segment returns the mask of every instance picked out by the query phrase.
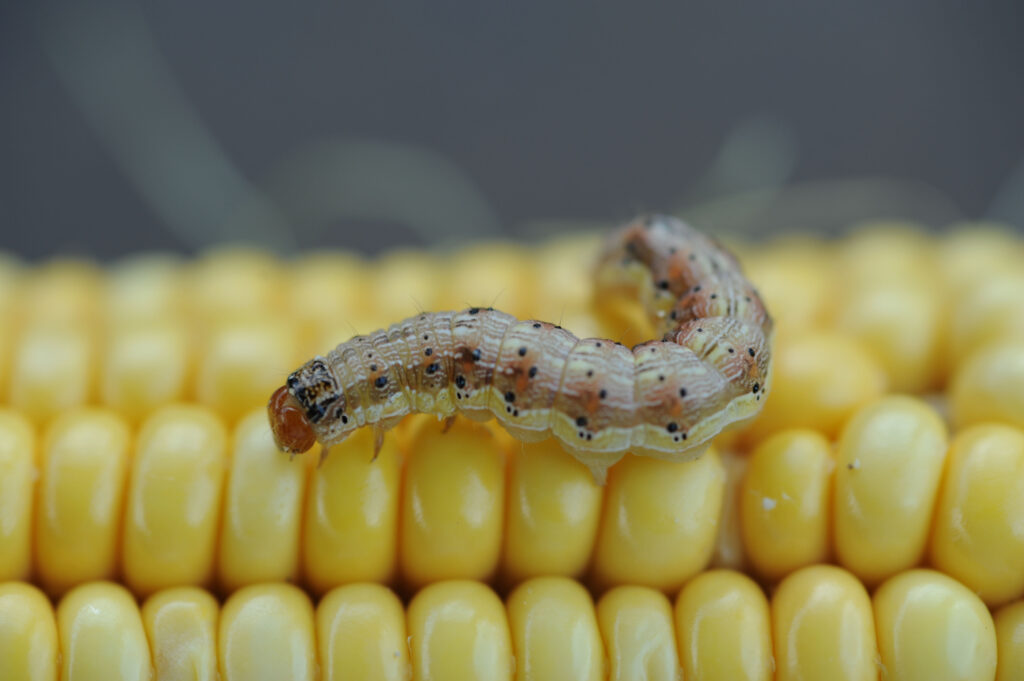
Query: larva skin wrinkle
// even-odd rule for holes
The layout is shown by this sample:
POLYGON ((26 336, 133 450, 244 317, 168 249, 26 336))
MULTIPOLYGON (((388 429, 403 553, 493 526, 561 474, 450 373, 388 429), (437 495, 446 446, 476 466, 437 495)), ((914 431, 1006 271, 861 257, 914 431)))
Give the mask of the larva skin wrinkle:
POLYGON ((522 321, 490 307, 420 314, 366 336, 357 336, 300 367, 274 395, 268 408, 275 439, 284 451, 304 451, 313 445, 310 434, 326 448, 341 441, 357 428, 372 425, 380 436, 409 413, 422 412, 445 418, 460 412, 477 420, 498 419, 513 435, 527 442, 553 435, 603 483, 607 468, 628 452, 676 461, 697 457, 722 428, 755 416, 767 395, 772 321, 754 287, 745 279, 735 258, 716 242, 674 218, 657 216, 635 221, 611 234, 599 262, 598 286, 602 293, 627 291, 640 297, 663 336, 630 348, 606 339, 580 339, 558 326, 535 320, 522 321))

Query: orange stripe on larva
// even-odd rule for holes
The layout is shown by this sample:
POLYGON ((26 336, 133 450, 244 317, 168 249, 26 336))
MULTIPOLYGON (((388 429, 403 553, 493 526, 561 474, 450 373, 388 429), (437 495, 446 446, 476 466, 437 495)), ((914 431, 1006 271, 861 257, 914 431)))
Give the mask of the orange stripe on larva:
POLYGON ((641 265, 649 273, 652 285, 638 292, 663 336, 630 349, 607 339, 579 339, 561 327, 535 320, 522 321, 492 308, 420 314, 367 336, 357 336, 295 370, 269 404, 270 420, 279 447, 289 452, 308 450, 314 438, 326 447, 339 442, 360 426, 371 425, 380 435, 407 414, 421 412, 448 417, 460 412, 477 419, 496 417, 515 436, 526 441, 555 436, 569 452, 587 465, 601 482, 608 467, 628 452, 673 460, 695 458, 724 427, 756 415, 766 394, 772 321, 755 289, 743 276, 735 258, 717 243, 674 218, 659 216, 635 221, 610 235, 601 257, 601 270, 613 275, 641 265))

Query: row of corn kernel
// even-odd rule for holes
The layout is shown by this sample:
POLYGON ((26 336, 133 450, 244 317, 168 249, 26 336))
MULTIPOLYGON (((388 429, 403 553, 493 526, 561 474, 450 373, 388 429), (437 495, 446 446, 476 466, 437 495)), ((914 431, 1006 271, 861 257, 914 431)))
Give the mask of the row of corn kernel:
POLYGON ((96 403, 112 406, 136 421, 162 404, 194 399, 215 409, 232 421, 262 402, 297 364, 358 332, 366 333, 427 308, 462 308, 467 296, 498 303, 521 316, 562 317, 566 306, 576 314, 584 312, 590 284, 585 268, 589 249, 580 238, 562 244, 551 242, 535 258, 512 246, 488 245, 489 258, 470 248, 451 257, 454 268, 427 254, 395 254, 381 259, 371 271, 362 260, 347 254, 317 254, 298 260, 288 267, 267 254, 238 250, 213 253, 188 265, 166 258, 142 258, 104 270, 83 262, 63 261, 24 271, 0 260, 0 313, 6 322, 0 330, 0 399, 40 421, 65 408, 96 403), (559 291, 561 299, 538 295, 543 287, 559 291))
POLYGON ((862 343, 880 363, 893 391, 920 392, 940 388, 974 351, 995 341, 1024 341, 1024 242, 1016 235, 992 225, 963 225, 938 238, 904 224, 882 223, 857 227, 847 238, 831 243, 810 239, 777 241, 743 256, 750 277, 759 288, 776 318, 781 337, 812 329, 831 329, 862 343))
POLYGON ((929 570, 913 570, 886 581, 871 598, 860 581, 838 567, 814 566, 795 573, 782 582, 769 602, 756 584, 740 573, 722 570, 703 573, 682 588, 673 606, 663 593, 645 587, 622 586, 606 592, 596 604, 578 583, 561 577, 536 577, 513 590, 504 605, 490 588, 474 581, 446 581, 427 586, 414 596, 405 611, 394 593, 376 584, 353 584, 330 591, 315 608, 306 594, 288 584, 253 585, 234 593, 221 608, 207 592, 187 586, 154 593, 140 608, 122 587, 102 582, 80 586, 64 596, 55 612, 40 591, 22 583, 0 583, 0 678, 47 681, 60 677, 68 681, 149 679, 153 670, 157 681, 257 680, 426 679, 673 681, 680 679, 751 681, 814 679, 853 681, 886 678, 913 680, 1013 681, 1024 668, 1024 601, 1003 608, 993 617, 976 596, 953 579, 929 570))
POLYGON ((262 409, 248 415, 230 434, 212 412, 194 405, 163 408, 145 421, 135 437, 126 422, 111 411, 90 408, 65 413, 46 430, 37 448, 31 424, 14 412, 0 413, 0 579, 23 579, 31 575, 53 594, 85 581, 119 577, 139 595, 178 584, 217 585, 227 591, 255 582, 300 579, 318 593, 354 581, 402 582, 417 588, 441 579, 463 578, 514 583, 543 574, 586 576, 599 587, 638 583, 671 592, 706 567, 728 531, 739 535, 737 559, 721 562, 739 568, 746 559, 765 578, 773 581, 806 564, 835 560, 872 585, 929 557, 931 564, 959 578, 993 605, 1024 596, 1024 543, 1017 528, 1024 514, 1024 433, 1010 426, 982 425, 959 432, 949 450, 944 425, 928 404, 909 397, 886 397, 862 407, 846 425, 835 455, 820 433, 786 430, 759 446, 744 473, 741 458, 734 500, 727 502, 727 468, 714 448, 696 461, 680 463, 629 457, 612 468, 606 488, 596 486, 587 469, 551 441, 521 445, 496 427, 459 420, 446 433, 432 417, 410 420, 389 437, 376 461, 372 459, 372 433, 366 428, 335 448, 318 467, 315 455, 291 461, 274 447, 262 409), (736 510, 735 524, 722 513, 736 510))
MULTIPOLYGON (((159 405, 184 399, 197 399, 232 420, 261 403, 293 366, 359 331, 364 333, 424 309, 461 307, 471 302, 493 303, 515 314, 560 320, 578 333, 630 333, 621 327, 602 328, 586 316, 586 296, 592 285, 586 268, 595 240, 575 238, 542 246, 534 254, 508 245, 481 245, 443 259, 424 254, 396 253, 371 265, 348 254, 316 254, 286 265, 267 254, 235 250, 214 252, 188 265, 166 259, 141 259, 104 270, 79 262, 60 262, 16 274, 17 268, 0 262, 0 310, 6 323, 0 333, 0 399, 40 420, 73 405, 102 402, 137 420, 159 405)), ((958 426, 979 421, 994 408, 1003 420, 1024 424, 1024 253, 1020 240, 995 231, 961 232, 942 241, 890 227, 862 231, 836 245, 783 243, 748 256, 751 278, 760 286, 779 325, 776 364, 783 365, 769 408, 778 413, 791 398, 809 402, 789 375, 858 375, 863 390, 923 391, 953 381, 953 419, 958 426), (939 347, 948 336, 953 354, 945 358, 939 347), (994 345, 1003 348, 978 359, 977 352, 994 345), (827 366, 799 362, 809 353, 827 366), (802 339, 813 328, 818 336, 802 339)), ((637 341, 647 337, 645 320, 630 320, 637 341)), ((826 418, 841 410, 824 399, 816 407, 826 418)))
POLYGON ((998 605, 1024 596, 1024 536, 1019 529, 1024 518, 1024 430, 991 422, 962 429, 948 445, 944 426, 935 410, 919 399, 889 395, 860 408, 846 424, 834 449, 819 432, 800 429, 783 431, 762 442, 741 465, 736 492, 740 546, 753 569, 767 580, 776 580, 804 565, 835 560, 870 586, 925 561, 960 580, 990 605, 998 605))

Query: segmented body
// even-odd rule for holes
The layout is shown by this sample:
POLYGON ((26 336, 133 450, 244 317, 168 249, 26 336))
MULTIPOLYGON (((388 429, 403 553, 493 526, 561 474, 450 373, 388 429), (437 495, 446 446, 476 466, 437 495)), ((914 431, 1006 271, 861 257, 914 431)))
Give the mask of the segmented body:
MULTIPOLYGON (((513 435, 525 441, 554 436, 602 481, 608 467, 627 452, 677 460, 696 456, 723 427, 756 414, 767 391, 772 321, 754 287, 744 278, 736 260, 718 244, 674 218, 660 216, 636 221, 612 234, 600 259, 603 286, 632 288, 642 298, 662 337, 630 348, 604 338, 578 338, 559 326, 536 320, 522 321, 492 308, 420 314, 369 335, 353 338, 296 370, 275 398, 296 400, 316 439, 326 446, 339 442, 360 426, 373 426, 381 433, 409 413, 424 412, 446 417, 459 412, 481 421, 495 416, 513 435)), ((270 418, 279 434, 273 399, 270 418)), ((277 442, 290 450, 285 436, 277 442)))

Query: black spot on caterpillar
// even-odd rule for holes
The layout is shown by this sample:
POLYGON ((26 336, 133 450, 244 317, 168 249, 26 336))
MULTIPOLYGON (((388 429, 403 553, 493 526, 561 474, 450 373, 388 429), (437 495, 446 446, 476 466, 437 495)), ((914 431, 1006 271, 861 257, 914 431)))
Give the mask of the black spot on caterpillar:
POLYGON ((662 337, 630 348, 603 339, 580 339, 558 326, 535 320, 522 321, 490 307, 422 314, 366 336, 357 336, 297 369, 274 394, 267 409, 277 445, 287 452, 306 451, 317 441, 326 447, 341 441, 357 428, 371 425, 380 437, 407 414, 421 412, 448 418, 458 412, 478 420, 497 418, 513 435, 527 442, 554 436, 603 483, 607 468, 628 452, 672 460, 695 458, 725 426, 751 418, 762 408, 771 358, 771 319, 754 287, 745 279, 735 258, 716 242, 673 217, 656 216, 632 222, 611 234, 601 256, 599 282, 604 289, 625 288, 639 296, 657 325, 662 337))

